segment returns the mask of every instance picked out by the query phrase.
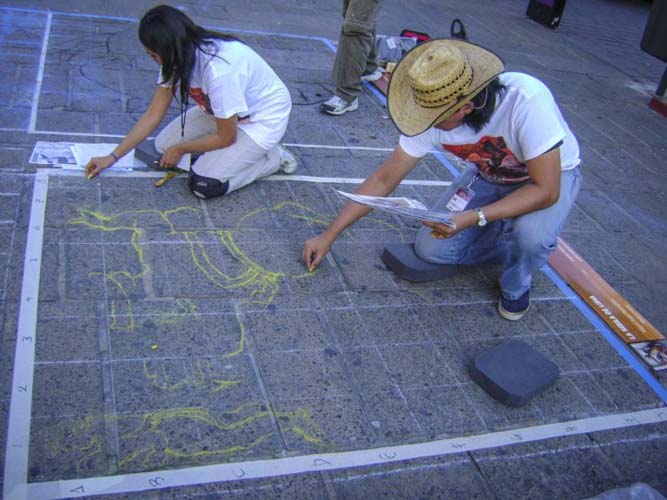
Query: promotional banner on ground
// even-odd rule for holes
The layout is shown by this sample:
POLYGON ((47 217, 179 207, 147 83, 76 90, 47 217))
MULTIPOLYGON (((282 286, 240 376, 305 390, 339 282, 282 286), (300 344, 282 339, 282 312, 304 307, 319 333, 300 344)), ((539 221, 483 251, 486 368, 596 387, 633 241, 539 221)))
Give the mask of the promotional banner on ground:
POLYGON ((647 365, 657 371, 667 369, 667 339, 654 327, 630 304, 617 292, 578 254, 564 241, 560 238, 557 250, 550 256, 549 263, 554 269, 581 297, 594 311, 626 344, 630 344, 635 351, 647 365))

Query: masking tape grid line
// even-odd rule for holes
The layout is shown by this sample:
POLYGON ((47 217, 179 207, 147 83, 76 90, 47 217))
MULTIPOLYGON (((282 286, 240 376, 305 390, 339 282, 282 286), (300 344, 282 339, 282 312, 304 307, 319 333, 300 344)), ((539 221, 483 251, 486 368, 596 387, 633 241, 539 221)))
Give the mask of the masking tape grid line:
POLYGON ((53 15, 50 11, 47 16, 47 19, 43 37, 38 70, 32 102, 30 119, 28 129, 29 134, 35 130, 40 97, 43 80, 47 53, 53 15))
MULTIPOLYGON (((259 182, 272 181, 288 181, 332 184, 359 184, 364 181, 364 178, 328 177, 297 175, 289 175, 276 174, 258 180, 259 182)), ((133 177, 160 178, 164 176, 163 172, 141 169, 136 170, 118 171, 108 170, 103 173, 104 177, 133 177)), ((405 180, 400 184, 404 185, 427 186, 447 186, 451 185, 451 181, 423 180, 405 180)), ((65 176, 82 177, 84 173, 80 170, 56 169, 49 169, 49 175, 60 176, 65 176)))
POLYGON ((25 487, 27 482, 33 385, 37 314, 46 204, 48 189, 48 172, 41 170, 36 173, 26 247, 20 305, 9 417, 8 424, 4 478, 4 498, 21 499, 27 498, 25 487))
POLYGON ((113 476, 28 484, 29 498, 37 500, 50 498, 79 497, 89 495, 126 493, 174 487, 191 486, 218 482, 265 478, 294 474, 327 471, 356 467, 379 465, 416 459, 470 452, 491 448, 538 441, 570 435, 570 436, 663 422, 667 422, 667 409, 660 408, 620 414, 596 417, 490 433, 439 440, 422 443, 336 453, 298 456, 278 459, 249 461, 113 476))

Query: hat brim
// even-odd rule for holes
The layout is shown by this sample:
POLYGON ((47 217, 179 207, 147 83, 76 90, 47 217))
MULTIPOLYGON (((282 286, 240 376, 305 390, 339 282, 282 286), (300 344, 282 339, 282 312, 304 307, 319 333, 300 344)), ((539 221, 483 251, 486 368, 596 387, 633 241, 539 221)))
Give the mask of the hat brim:
POLYGON ((463 40, 453 39, 435 39, 417 46, 405 55, 393 72, 389 84, 387 105, 390 117, 400 132, 408 137, 418 135, 437 123, 444 120, 460 109, 465 104, 475 97, 490 81, 504 71, 504 63, 500 57, 487 49, 463 40), (468 91, 453 103, 433 108, 427 108, 420 105, 415 101, 413 92, 408 79, 408 73, 413 64, 426 48, 439 45, 445 46, 454 44, 467 59, 472 68, 473 78, 468 91))

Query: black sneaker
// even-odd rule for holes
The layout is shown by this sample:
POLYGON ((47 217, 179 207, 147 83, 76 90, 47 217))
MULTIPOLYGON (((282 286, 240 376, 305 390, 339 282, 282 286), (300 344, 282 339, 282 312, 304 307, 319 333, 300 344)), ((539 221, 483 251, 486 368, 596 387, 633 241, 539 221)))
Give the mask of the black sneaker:
POLYGON ((522 318, 528 310, 530 306, 529 291, 526 292, 516 300, 505 299, 502 295, 498 303, 498 313, 504 318, 511 321, 515 321, 522 318))

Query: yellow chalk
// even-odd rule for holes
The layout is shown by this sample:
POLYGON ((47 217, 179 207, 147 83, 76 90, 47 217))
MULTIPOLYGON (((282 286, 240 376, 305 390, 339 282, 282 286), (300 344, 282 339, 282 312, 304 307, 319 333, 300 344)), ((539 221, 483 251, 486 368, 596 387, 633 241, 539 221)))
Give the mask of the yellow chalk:
POLYGON ((157 187, 161 187, 162 186, 168 181, 172 178, 177 176, 183 171, 177 170, 170 170, 160 179, 153 184, 157 187))
POLYGON ((151 347, 152 350, 156 350, 158 349, 158 345, 156 344, 152 344, 151 347))

